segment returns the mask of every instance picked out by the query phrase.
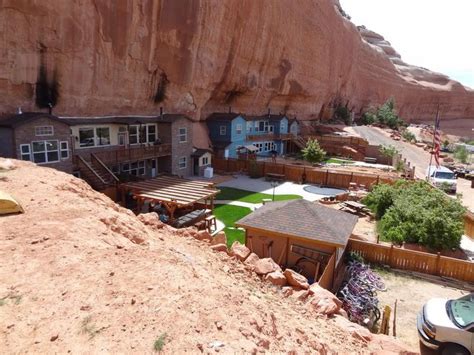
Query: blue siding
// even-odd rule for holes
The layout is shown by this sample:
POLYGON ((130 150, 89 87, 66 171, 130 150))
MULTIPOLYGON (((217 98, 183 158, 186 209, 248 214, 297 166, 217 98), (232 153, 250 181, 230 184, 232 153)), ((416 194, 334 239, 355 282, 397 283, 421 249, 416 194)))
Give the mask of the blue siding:
POLYGON ((231 139, 231 123, 227 121, 210 121, 209 123, 208 121, 209 135, 212 142, 219 142, 230 141, 231 139), (225 126, 226 128, 226 133, 227 134, 223 135, 220 134, 221 126, 225 126))
POLYGON ((231 142, 238 142, 245 141, 246 137, 246 120, 240 116, 239 116, 235 118, 234 118, 231 123, 231 142), (237 132, 237 129, 240 124, 241 131, 240 129, 240 133, 237 132))

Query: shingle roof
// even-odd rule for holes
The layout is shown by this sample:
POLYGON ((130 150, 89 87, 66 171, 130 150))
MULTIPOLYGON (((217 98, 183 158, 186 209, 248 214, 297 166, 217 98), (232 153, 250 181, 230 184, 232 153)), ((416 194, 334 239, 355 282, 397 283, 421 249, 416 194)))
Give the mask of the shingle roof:
POLYGON ((265 205, 243 218, 236 222, 236 225, 244 227, 262 229, 268 231, 280 233, 302 238, 314 240, 337 246, 345 246, 358 219, 357 217, 348 213, 326 207, 316 203, 304 200, 289 200, 291 201, 272 202, 265 205))
POLYGON ((273 114, 269 114, 271 115, 266 114, 264 115, 258 115, 248 116, 247 115, 246 120, 252 121, 259 120, 269 120, 273 121, 277 120, 278 121, 286 117, 288 120, 288 118, 286 115, 282 114, 277 114, 279 115, 273 114))
POLYGON ((14 128, 15 127, 20 126, 36 119, 45 117, 57 121, 62 121, 58 117, 44 112, 25 112, 21 114, 17 114, 6 116, 0 119, 0 126, 5 127, 10 127, 14 128))
POLYGON ((231 121, 236 118, 236 117, 241 116, 245 119, 245 118, 242 114, 238 113, 221 113, 215 112, 217 113, 213 113, 209 116, 208 116, 206 120, 209 121, 231 121))
POLYGON ((198 148, 200 149, 196 149, 191 155, 193 157, 200 157, 207 153, 211 153, 213 152, 209 149, 204 149, 198 148))
POLYGON ((87 117, 60 117, 60 120, 70 125, 89 124, 134 124, 157 123, 162 122, 166 123, 170 123, 180 118, 191 119, 185 115, 179 114, 164 114, 163 117, 159 116, 137 116, 133 115, 127 116, 109 116, 87 117))

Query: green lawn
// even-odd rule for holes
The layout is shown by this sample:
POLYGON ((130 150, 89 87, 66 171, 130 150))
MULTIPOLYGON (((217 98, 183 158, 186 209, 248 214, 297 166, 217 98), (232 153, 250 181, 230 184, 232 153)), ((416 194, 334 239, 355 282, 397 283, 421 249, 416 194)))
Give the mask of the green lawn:
POLYGON ((252 212, 249 208, 231 205, 216 205, 213 212, 217 219, 223 222, 226 227, 223 231, 226 233, 228 246, 231 246, 234 241, 237 240, 244 244, 245 242, 245 235, 244 231, 236 229, 231 229, 228 227, 235 227, 234 223, 252 212))
MULTIPOLYGON (((216 197, 217 200, 229 200, 245 202, 252 203, 261 203, 263 199, 272 199, 272 195, 244 190, 226 187, 218 187, 221 191, 216 197)), ((295 199, 300 199, 303 197, 299 195, 275 195, 275 201, 279 201, 295 199)))

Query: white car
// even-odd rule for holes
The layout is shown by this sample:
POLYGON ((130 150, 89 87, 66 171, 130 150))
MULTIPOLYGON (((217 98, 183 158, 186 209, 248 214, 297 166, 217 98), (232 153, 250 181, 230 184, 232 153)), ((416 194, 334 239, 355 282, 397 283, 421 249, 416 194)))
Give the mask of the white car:
POLYGON ((474 293, 471 293, 458 299, 451 300, 436 298, 429 300, 424 306, 417 319, 417 325, 420 341, 429 348, 439 350, 442 355, 474 355, 474 293))
POLYGON ((442 166, 437 167, 435 166, 430 166, 427 168, 426 175, 429 182, 434 186, 441 189, 446 189, 446 192, 456 193, 457 187, 457 181, 454 172, 447 168, 442 166))

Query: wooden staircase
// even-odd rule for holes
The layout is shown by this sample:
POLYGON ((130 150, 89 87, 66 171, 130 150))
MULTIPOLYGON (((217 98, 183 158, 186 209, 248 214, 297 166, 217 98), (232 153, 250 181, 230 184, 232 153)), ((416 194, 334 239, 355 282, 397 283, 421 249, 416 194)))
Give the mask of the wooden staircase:
POLYGON ((297 136, 295 137, 294 137, 290 140, 300 149, 301 149, 305 148, 307 143, 307 139, 301 136, 297 136))
POLYGON ((82 178, 92 186, 96 190, 101 191, 114 186, 120 182, 118 178, 97 156, 93 153, 91 153, 88 161, 83 156, 76 156, 76 163, 81 173, 82 178))

